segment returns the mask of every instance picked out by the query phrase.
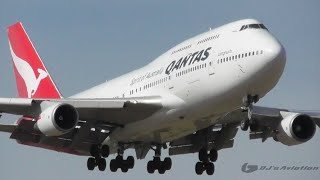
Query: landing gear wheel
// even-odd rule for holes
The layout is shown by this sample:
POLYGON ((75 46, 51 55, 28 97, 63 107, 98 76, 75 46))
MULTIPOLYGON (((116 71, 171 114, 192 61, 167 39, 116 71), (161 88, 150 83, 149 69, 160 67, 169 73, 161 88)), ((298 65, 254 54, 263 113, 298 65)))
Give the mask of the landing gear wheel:
POLYGON ((202 162, 197 162, 195 166, 195 171, 197 175, 202 175, 202 174, 204 170, 204 166, 202 162))
POLYGON ((94 170, 94 169, 96 165, 95 163, 95 159, 91 157, 89 159, 88 157, 87 164, 88 171, 89 169, 90 171, 94 170))
POLYGON ((217 158, 218 158, 218 154, 217 150, 213 149, 211 151, 210 149, 209 158, 210 156, 210 161, 215 162, 216 162, 217 158))
POLYGON ((247 120, 242 120, 240 126, 241 130, 246 131, 248 130, 249 126, 249 120, 245 119, 247 120))
POLYGON ((90 155, 94 157, 98 157, 99 155, 99 149, 98 145, 92 145, 90 149, 90 155))
POLYGON ((257 103, 259 100, 259 95, 255 95, 255 97, 254 95, 252 99, 254 103, 257 103))
POLYGON ((208 175, 213 175, 214 173, 214 164, 213 163, 209 163, 205 165, 205 168, 208 175))
POLYGON ((101 150, 101 156, 105 158, 107 158, 109 156, 110 152, 109 146, 108 145, 104 145, 102 146, 100 152, 101 150))
POLYGON ((250 124, 250 131, 254 132, 258 131, 259 126, 254 122, 250 124))
POLYGON ((121 171, 125 173, 128 172, 128 167, 124 165, 121 167, 121 171))
POLYGON ((155 171, 154 161, 149 161, 147 164, 147 170, 149 174, 153 174, 155 171))
POLYGON ((135 164, 134 157, 132 156, 128 156, 126 162, 127 160, 128 166, 128 168, 131 169, 134 167, 134 162, 135 164))
MULTIPOLYGON (((164 174, 166 170, 164 166, 160 166, 158 169, 159 174, 164 174)), ((161 165, 161 164, 160 163, 160 165, 161 165)))
POLYGON ((116 172, 118 168, 118 163, 116 159, 112 159, 110 162, 110 171, 112 172, 116 172))
POLYGON ((205 148, 201 148, 203 149, 200 149, 198 156, 200 161, 204 162, 208 160, 208 156, 207 151, 205 148))
POLYGON ((170 170, 172 166, 172 162, 171 158, 167 157, 166 157, 163 162, 164 164, 164 166, 166 170, 170 170))
POLYGON ((106 160, 103 158, 98 158, 97 160, 96 158, 96 163, 98 167, 98 168, 100 171, 104 171, 106 168, 106 160))

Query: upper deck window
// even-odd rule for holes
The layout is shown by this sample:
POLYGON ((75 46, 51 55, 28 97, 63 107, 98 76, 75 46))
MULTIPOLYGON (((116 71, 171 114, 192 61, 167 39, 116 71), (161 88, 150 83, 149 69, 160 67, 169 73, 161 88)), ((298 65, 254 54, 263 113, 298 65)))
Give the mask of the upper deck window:
POLYGON ((246 25, 243 25, 240 30, 241 31, 247 29, 264 29, 269 30, 262 24, 250 24, 246 25))

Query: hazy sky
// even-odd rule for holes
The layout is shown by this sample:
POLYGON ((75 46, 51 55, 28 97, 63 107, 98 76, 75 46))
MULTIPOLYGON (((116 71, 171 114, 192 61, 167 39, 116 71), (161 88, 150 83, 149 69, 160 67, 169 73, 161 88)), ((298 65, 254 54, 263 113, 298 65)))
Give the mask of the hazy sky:
MULTIPOLYGON (((18 21, 22 21, 29 35, 51 74, 64 96, 68 96, 145 65, 159 55, 176 44, 188 38, 224 24, 237 20, 247 18, 255 18, 263 22, 269 29, 282 43, 286 49, 287 55, 287 64, 283 75, 279 83, 265 98, 260 101, 259 105, 296 109, 320 110, 320 85, 319 81, 320 51, 320 10, 320 1, 316 0, 302 1, 285 0, 279 1, 261 1, 251 0, 218 2, 210 0, 160 1, 148 0, 126 1, 120 0, 114 1, 82 0, 74 1, 0 0, 0 96, 14 98, 17 94, 6 32, 6 27, 18 21)), ((261 165, 288 166, 315 166, 320 167, 320 132, 316 133, 314 138, 305 144, 291 147, 285 146, 270 139, 263 143, 258 140, 249 141, 248 132, 238 132, 233 149, 220 150, 215 173, 213 177, 205 175, 195 176, 194 168, 197 158, 197 154, 184 155, 173 157, 173 169, 164 175, 155 174, 149 175, 146 170, 146 164, 152 157, 153 153, 149 153, 146 160, 137 161, 134 169, 125 174, 121 172, 111 173, 108 166, 105 172, 95 171, 89 172, 86 167, 86 157, 80 157, 19 145, 13 140, 9 139, 9 134, 0 133, 0 178, 5 180, 18 179, 50 180, 63 179, 181 179, 189 180, 202 179, 319 179, 320 171, 262 171, 246 174, 241 171, 241 166, 245 163, 261 165)), ((0 119, 1 123, 13 123, 17 117, 4 116, 0 119)), ((125 154, 133 154, 132 150, 125 154)))

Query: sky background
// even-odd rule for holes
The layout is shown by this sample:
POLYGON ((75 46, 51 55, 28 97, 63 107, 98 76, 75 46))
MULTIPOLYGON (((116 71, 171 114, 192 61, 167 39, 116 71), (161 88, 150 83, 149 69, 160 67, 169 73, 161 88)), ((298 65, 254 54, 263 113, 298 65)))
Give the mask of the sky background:
MULTIPOLYGON (((162 1, 146 0, 126 1, 122 0, 112 1, 85 0, 69 1, 58 0, 52 1, 28 0, 0 0, 0 97, 16 97, 17 93, 6 32, 6 27, 18 21, 22 21, 27 32, 45 63, 48 70, 62 93, 66 97, 145 65, 173 46, 186 39, 215 27, 237 20, 247 18, 255 18, 263 22, 285 47, 287 54, 287 64, 283 75, 279 83, 258 105, 295 109, 320 110, 320 87, 319 83, 320 49, 320 10, 320 1, 316 0, 303 1, 283 0, 264 1, 250 0, 221 2, 209 0, 162 1)), ((197 154, 174 156, 172 170, 163 175, 156 174, 148 175, 146 168, 147 161, 151 160, 153 153, 149 153, 145 160, 136 161, 135 168, 124 175, 122 172, 111 173, 108 166, 105 172, 95 171, 89 172, 86 167, 86 158, 19 145, 13 140, 9 139, 9 134, 0 133, 0 179, 8 180, 15 179, 51 180, 62 179, 156 179, 246 179, 319 179, 320 171, 259 171, 248 174, 241 172, 241 166, 245 163, 261 165, 288 166, 315 166, 320 167, 320 132, 316 133, 314 138, 308 142, 301 145, 290 147, 277 143, 270 139, 263 143, 259 140, 249 140, 248 133, 239 131, 233 148, 219 151, 219 160, 215 163, 216 169, 213 177, 205 175, 199 176, 195 175, 194 168, 197 158, 197 154)), ((0 123, 13 123, 17 117, 5 115, 0 119, 0 123)), ((133 154, 133 151, 127 151, 126 155, 133 154)))

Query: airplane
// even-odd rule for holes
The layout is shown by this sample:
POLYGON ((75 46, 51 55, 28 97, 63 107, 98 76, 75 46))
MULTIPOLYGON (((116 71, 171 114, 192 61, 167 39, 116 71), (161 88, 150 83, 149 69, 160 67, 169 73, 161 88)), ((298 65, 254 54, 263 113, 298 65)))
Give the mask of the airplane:
POLYGON ((0 112, 22 116, 13 124, 0 124, 0 131, 10 133, 10 138, 15 139, 19 144, 87 157, 87 170, 93 170, 97 167, 101 172, 107 168, 106 160, 110 154, 116 154, 115 158, 110 160, 109 168, 111 172, 121 171, 126 172, 134 167, 135 159, 144 159, 150 150, 154 152, 154 158, 147 163, 147 172, 163 174, 172 168, 171 156, 193 153, 197 153, 199 160, 195 165, 195 173, 213 175, 215 170, 214 162, 216 162, 220 150, 233 147, 235 137, 239 128, 244 131, 249 130, 249 139, 261 139, 263 143, 269 138, 288 146, 304 143, 311 139, 320 125, 320 112, 294 111, 286 109, 257 106, 256 103, 275 87, 282 75, 286 62, 286 52, 283 46, 262 23, 254 19, 243 19, 213 29, 186 40, 170 49, 148 64, 141 68, 66 98, 62 96, 24 29, 21 22, 9 26, 7 30, 19 98, 0 98, 0 112), (125 158, 125 152, 129 149, 135 150, 135 158, 131 155, 125 158), (161 157, 161 151, 168 149, 169 157, 161 157))

